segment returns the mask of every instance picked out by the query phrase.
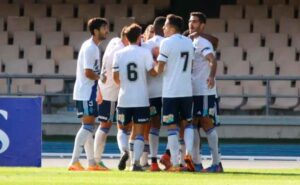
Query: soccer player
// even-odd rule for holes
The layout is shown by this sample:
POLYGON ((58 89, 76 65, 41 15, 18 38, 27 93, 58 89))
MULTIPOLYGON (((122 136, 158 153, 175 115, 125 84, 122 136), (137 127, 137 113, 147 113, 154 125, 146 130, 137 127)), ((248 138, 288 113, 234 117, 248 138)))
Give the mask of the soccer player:
POLYGON ((117 52, 116 53, 113 60, 113 78, 116 84, 120 84, 120 89, 118 97, 117 111, 118 123, 122 125, 123 129, 130 129, 126 126, 133 120, 133 134, 135 137, 133 148, 133 156, 134 162, 132 165, 132 171, 144 171, 140 165, 140 158, 142 154, 144 146, 143 128, 143 124, 149 122, 150 109, 149 108, 149 98, 146 78, 147 72, 155 77, 156 73, 153 68, 153 61, 151 53, 148 49, 140 47, 142 28, 136 24, 132 24, 125 30, 125 34, 130 44, 130 45, 117 52))
POLYGON ((145 31, 142 36, 142 41, 145 42, 151 39, 154 35, 154 28, 152 24, 148 25, 146 29, 145 30, 145 31))
MULTIPOLYGON (((115 53, 129 44, 125 35, 124 31, 126 27, 125 26, 122 30, 120 37, 116 37, 111 40, 106 48, 102 61, 102 73, 105 72, 107 78, 105 83, 98 81, 98 86, 99 84, 100 89, 99 93, 101 93, 102 99, 98 107, 98 117, 100 121, 100 125, 95 134, 95 140, 94 145, 95 153, 94 151, 95 160, 98 164, 104 168, 107 168, 101 160, 105 145, 108 133, 114 120, 115 116, 115 112, 117 101, 118 96, 119 88, 113 81, 112 68, 113 57, 115 53)), ((118 131, 118 137, 120 134, 121 130, 118 131)), ((120 151, 124 151, 125 149, 120 148, 120 151)), ((128 137, 126 131, 125 135, 128 137)), ((118 144, 120 139, 118 138, 118 144)), ((128 138, 127 141, 128 143, 128 138)))
MULTIPOLYGON (((157 161, 157 157, 159 141, 159 134, 161 122, 162 95, 162 74, 154 78, 150 76, 148 78, 148 86, 150 101, 150 130, 148 129, 145 130, 145 138, 149 137, 150 151, 151 157, 151 162, 150 171, 160 171, 157 161)), ((164 39, 163 34, 163 28, 166 18, 159 15, 154 21, 153 26, 154 32, 154 36, 149 40, 141 46, 148 48, 152 53, 154 61, 157 63, 157 58, 161 41, 164 39)), ((149 147, 145 144, 144 151, 142 159, 143 157, 148 155, 147 150, 145 152, 145 148, 149 147)), ((148 161, 146 156, 144 161, 148 161)))
POLYGON ((164 35, 166 38, 162 40, 160 47, 160 52, 158 58, 158 64, 155 68, 156 72, 159 74, 163 73, 163 87, 162 91, 163 105, 163 124, 167 126, 168 130, 168 143, 171 155, 172 167, 167 170, 172 171, 180 171, 180 168, 178 158, 179 149, 178 134, 179 115, 183 121, 185 134, 184 139, 187 150, 185 161, 190 171, 194 170, 194 166, 191 158, 193 147, 193 135, 194 135, 192 122, 192 88, 191 75, 192 61, 194 57, 194 50, 192 40, 180 34, 183 26, 183 18, 172 14, 167 16, 164 26, 164 35))
POLYGON ((76 101, 76 106, 78 111, 77 116, 81 118, 82 126, 79 130, 77 134, 75 139, 74 148, 70 165, 68 169, 76 171, 85 170, 82 166, 79 161, 80 154, 84 145, 87 156, 88 162, 88 170, 107 170, 96 164, 94 158, 93 135, 94 128, 95 118, 98 115, 96 99, 97 89, 97 82, 100 78, 100 54, 98 46, 100 42, 106 38, 108 34, 108 23, 106 19, 100 18, 93 18, 88 21, 88 27, 92 37, 83 43, 79 52, 77 63, 76 79, 74 87, 73 99, 76 101))
MULTIPOLYGON (((218 104, 217 97, 215 80, 217 65, 215 54, 212 44, 206 39, 200 36, 193 38, 193 42, 195 49, 195 58, 193 68, 192 78, 193 86, 193 99, 194 103, 193 112, 194 119, 193 122, 197 127, 201 127, 205 132, 207 136, 209 146, 211 150, 212 154, 212 165, 208 168, 204 171, 211 172, 222 172, 223 168, 220 159, 218 147, 218 137, 216 129, 216 126, 219 125, 218 114, 218 104)), ((189 22, 189 27, 190 33, 196 33, 201 34, 204 30, 206 21, 206 17, 203 13, 199 12, 191 12, 189 22)), ((202 170, 201 157, 199 154, 200 139, 198 129, 195 133, 196 137, 199 137, 195 144, 195 150, 196 154, 194 158, 195 166, 197 171, 202 170)))

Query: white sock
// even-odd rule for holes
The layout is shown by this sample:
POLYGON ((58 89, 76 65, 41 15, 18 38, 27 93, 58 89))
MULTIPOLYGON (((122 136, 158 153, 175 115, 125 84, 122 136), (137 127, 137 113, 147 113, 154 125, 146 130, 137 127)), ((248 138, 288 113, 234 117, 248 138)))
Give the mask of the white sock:
POLYGON ((201 164, 202 162, 200 152, 200 136, 199 132, 197 128, 194 128, 194 137, 193 152, 192 158, 194 163, 197 164, 201 164))
POLYGON ((185 141, 182 139, 179 140, 180 147, 179 151, 180 151, 179 159, 179 163, 183 165, 185 165, 185 160, 184 160, 186 152, 186 148, 185 141))
POLYGON ((131 164, 134 164, 134 140, 130 140, 129 143, 129 153, 131 164))
POLYGON ((85 143, 86 142, 89 135, 92 135, 93 129, 93 125, 85 124, 84 123, 80 129, 79 129, 75 138, 74 147, 72 157, 70 164, 71 165, 79 161, 79 158, 81 153, 83 149, 83 147, 85 143))
POLYGON ((90 134, 87 139, 85 143, 84 148, 86 153, 87 161, 88 159, 88 164, 89 166, 93 166, 97 164, 96 163, 94 157, 94 141, 93 136, 94 135, 90 134))
POLYGON ((95 134, 94 149, 95 162, 98 163, 101 161, 102 156, 106 142, 108 131, 109 133, 109 128, 101 128, 100 125, 95 134))
POLYGON ((191 124, 190 124, 186 126, 184 132, 184 140, 186 148, 186 150, 187 154, 192 155, 193 149, 194 133, 193 125, 191 124))
POLYGON ((219 164, 220 160, 219 156, 218 143, 218 136, 216 130, 217 129, 213 129, 210 133, 207 134, 208 143, 211 151, 212 157, 212 164, 215 165, 219 164))
POLYGON ((126 130, 118 129, 117 136, 117 140, 119 149, 121 154, 125 153, 124 152, 129 150, 128 147, 129 143, 128 145, 129 135, 126 130))
POLYGON ((134 156, 134 161, 135 163, 140 161, 140 159, 142 155, 144 147, 144 137, 142 135, 138 135, 135 137, 133 150, 134 156))
POLYGON ((153 128, 151 128, 150 131, 149 136, 150 152, 152 158, 157 158, 158 149, 159 141, 159 129, 153 128))
POLYGON ((171 161, 173 166, 177 166, 179 163, 178 158, 179 150, 178 133, 177 129, 171 129, 169 130, 168 131, 168 145, 170 150, 171 156, 171 161))
POLYGON ((141 164, 140 162, 141 166, 144 166, 148 164, 148 160, 149 150, 149 141, 145 141, 144 143, 144 147, 143 152, 141 158, 141 164))

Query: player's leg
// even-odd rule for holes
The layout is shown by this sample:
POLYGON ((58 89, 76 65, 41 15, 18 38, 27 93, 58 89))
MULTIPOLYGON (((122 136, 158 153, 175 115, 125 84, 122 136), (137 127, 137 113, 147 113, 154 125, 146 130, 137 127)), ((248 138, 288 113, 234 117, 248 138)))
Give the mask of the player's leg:
POLYGON ((189 171, 194 171, 195 169, 194 164, 192 160, 193 148, 194 135, 194 131, 192 121, 192 104, 193 100, 192 97, 183 97, 185 98, 180 98, 180 114, 182 121, 181 123, 184 128, 184 140, 186 147, 186 153, 185 160, 187 167, 189 171))
POLYGON ((179 140, 178 133, 178 128, 176 123, 178 122, 178 114, 179 110, 178 105, 178 99, 176 98, 163 98, 163 123, 166 127, 167 125, 168 133, 168 145, 170 150, 171 156, 172 167, 166 170, 171 171, 180 171, 179 163, 178 159, 179 149, 179 143, 178 138, 179 140))
POLYGON ((151 126, 149 134, 149 142, 150 146, 151 162, 150 171, 160 171, 160 169, 157 162, 157 157, 159 142, 159 135, 161 123, 161 115, 162 99, 160 98, 152 98, 154 99, 150 99, 150 124, 151 126))
MULTIPOLYGON (((69 168, 69 170, 83 170, 83 167, 80 165, 79 160, 80 155, 84 146, 88 139, 92 139, 92 137, 94 129, 95 116, 97 113, 97 109, 96 102, 90 101, 76 101, 76 105, 78 112, 77 114, 79 118, 81 118, 82 125, 78 132, 77 133, 75 139, 73 152, 72 157, 69 168)), ((86 149, 88 160, 88 165, 91 166, 95 166, 95 163, 93 153, 93 148, 89 148, 88 145, 86 149)))
POLYGON ((151 127, 150 122, 144 124, 144 149, 141 159, 140 163, 142 167, 147 168, 149 167, 148 161, 148 157, 150 150, 149 141, 150 125, 151 127))
POLYGON ((115 111, 116 103, 116 102, 107 101, 103 100, 101 104, 98 107, 98 111, 99 115, 98 117, 100 121, 100 124, 95 134, 95 140, 94 145, 95 153, 94 151, 95 159, 95 160, 99 165, 104 167, 105 168, 106 168, 102 161, 101 162, 103 152, 105 146, 108 133, 111 127, 115 111))
POLYGON ((118 141, 118 145, 121 152, 121 157, 118 165, 118 169, 120 170, 124 170, 126 167, 126 163, 129 158, 128 143, 129 134, 131 129, 131 124, 132 114, 130 110, 131 109, 119 107, 117 109, 117 113, 118 131, 117 139, 118 141))
POLYGON ((185 160, 186 148, 184 138, 184 122, 183 124, 181 120, 179 126, 180 127, 179 130, 179 137, 180 151, 179 162, 181 167, 185 167, 186 164, 184 158, 185 160))
POLYGON ((211 95, 207 96, 204 96, 204 111, 203 115, 200 119, 201 126, 206 133, 209 147, 211 151, 212 157, 212 165, 204 171, 211 172, 223 172, 223 168, 220 160, 219 147, 218 140, 218 136, 216 128, 217 125, 219 125, 218 117, 217 112, 218 114, 218 108, 216 99, 215 95, 211 95))

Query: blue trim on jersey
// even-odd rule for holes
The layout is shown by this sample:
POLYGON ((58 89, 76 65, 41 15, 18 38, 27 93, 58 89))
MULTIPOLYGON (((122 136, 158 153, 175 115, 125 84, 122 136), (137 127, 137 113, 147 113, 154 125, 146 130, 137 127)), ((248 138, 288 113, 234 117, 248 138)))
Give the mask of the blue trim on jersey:
POLYGON ((97 88, 98 82, 96 79, 93 86, 92 85, 92 90, 90 98, 90 100, 96 100, 97 88))
POLYGON ((201 52, 202 53, 206 50, 210 50, 210 48, 208 47, 206 47, 202 49, 201 52))
POLYGON ((159 54, 166 58, 168 58, 168 56, 162 53, 159 54))

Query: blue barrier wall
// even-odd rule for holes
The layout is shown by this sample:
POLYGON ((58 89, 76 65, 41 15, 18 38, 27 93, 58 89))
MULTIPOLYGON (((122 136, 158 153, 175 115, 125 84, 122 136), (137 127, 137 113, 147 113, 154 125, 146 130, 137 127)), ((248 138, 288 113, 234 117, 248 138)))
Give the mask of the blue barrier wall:
POLYGON ((25 98, 11 97, 0 97, 0 166, 32 166, 41 167, 41 117, 42 110, 40 97, 25 98))

